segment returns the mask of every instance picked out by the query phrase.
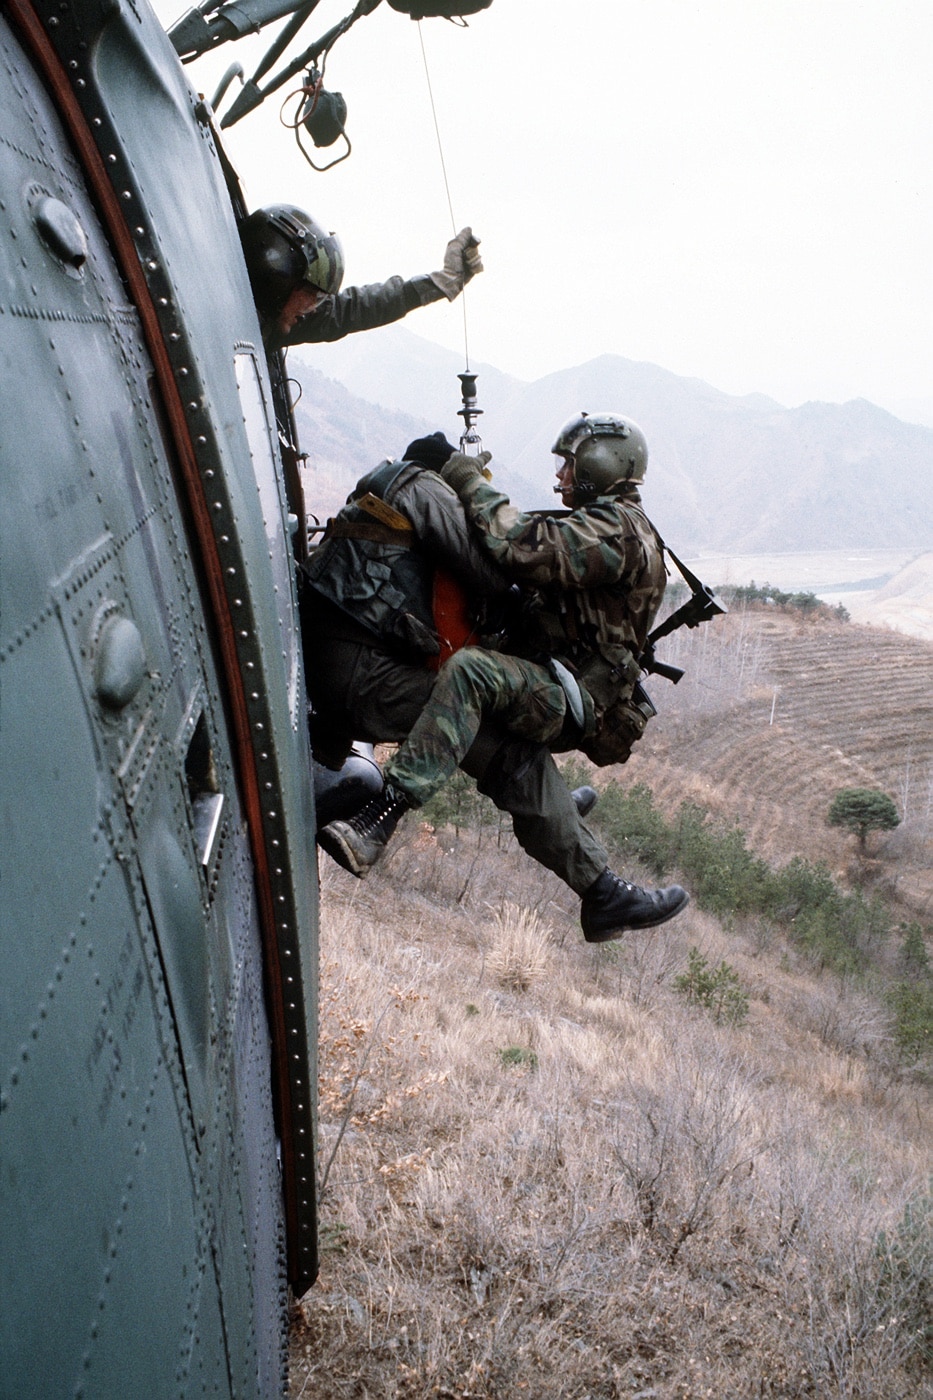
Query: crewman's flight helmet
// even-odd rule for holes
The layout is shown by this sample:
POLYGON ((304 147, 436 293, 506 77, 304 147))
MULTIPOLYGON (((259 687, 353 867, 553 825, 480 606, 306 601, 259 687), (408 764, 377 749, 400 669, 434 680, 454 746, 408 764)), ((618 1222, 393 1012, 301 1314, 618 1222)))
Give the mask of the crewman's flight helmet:
POLYGON ((648 448, 644 433, 632 420, 614 414, 604 413, 591 415, 583 412, 563 424, 552 449, 554 453, 574 463, 574 502, 580 506, 615 486, 626 482, 639 483, 644 480, 648 458, 648 448))
POLYGON ((252 212, 240 226, 240 234, 253 292, 260 312, 266 316, 277 316, 291 293, 303 283, 326 294, 335 294, 340 288, 344 271, 343 251, 337 235, 327 232, 305 212, 291 205, 276 205, 252 212))

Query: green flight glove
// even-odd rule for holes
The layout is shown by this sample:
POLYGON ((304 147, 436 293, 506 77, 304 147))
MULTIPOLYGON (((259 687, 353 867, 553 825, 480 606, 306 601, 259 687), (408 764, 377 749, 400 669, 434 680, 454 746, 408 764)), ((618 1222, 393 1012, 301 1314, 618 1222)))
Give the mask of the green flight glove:
POLYGON ((476 456, 472 456, 461 452, 454 452, 439 469, 439 473, 443 478, 458 494, 478 477, 489 480, 491 474, 485 469, 492 458, 492 454, 486 450, 476 456))
POLYGON ((450 302, 455 299, 475 274, 484 270, 479 249, 479 241, 473 236, 472 229, 468 226, 463 229, 448 243, 445 253, 443 270, 428 274, 430 279, 450 302))

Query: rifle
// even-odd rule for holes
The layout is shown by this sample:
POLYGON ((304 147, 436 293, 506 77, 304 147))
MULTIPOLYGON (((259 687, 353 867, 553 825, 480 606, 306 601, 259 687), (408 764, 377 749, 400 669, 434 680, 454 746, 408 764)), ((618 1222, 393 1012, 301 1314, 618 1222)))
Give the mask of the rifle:
MULTIPOLYGON (((718 615, 728 613, 728 608, 709 586, 704 584, 674 553, 654 530, 659 546, 669 555, 691 590, 691 598, 649 634, 639 660, 643 672, 662 676, 676 685, 685 673, 684 669, 656 660, 654 650, 656 642, 683 626, 692 629, 718 615)), ((505 595, 489 602, 486 620, 480 629, 494 634, 499 639, 488 644, 508 649, 507 639, 517 625, 521 625, 523 594, 518 585, 513 584, 505 595)), ((558 518, 570 515, 571 510, 529 510, 528 515, 544 518, 558 518)))
POLYGON ((655 645, 659 640, 683 626, 692 629, 718 615, 727 613, 728 609, 708 585, 703 584, 677 557, 665 544, 667 552, 692 590, 692 597, 649 634, 639 663, 646 673, 659 675, 677 684, 684 674, 684 669, 656 660, 654 651, 655 645))

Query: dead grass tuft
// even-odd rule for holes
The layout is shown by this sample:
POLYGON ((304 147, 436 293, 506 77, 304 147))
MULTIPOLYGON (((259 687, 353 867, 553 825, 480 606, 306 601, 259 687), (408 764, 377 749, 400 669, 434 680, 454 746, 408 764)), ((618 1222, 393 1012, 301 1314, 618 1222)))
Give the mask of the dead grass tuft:
POLYGON ((508 903, 494 915, 486 964, 503 988, 522 993, 543 980, 553 966, 551 931, 534 911, 508 903))

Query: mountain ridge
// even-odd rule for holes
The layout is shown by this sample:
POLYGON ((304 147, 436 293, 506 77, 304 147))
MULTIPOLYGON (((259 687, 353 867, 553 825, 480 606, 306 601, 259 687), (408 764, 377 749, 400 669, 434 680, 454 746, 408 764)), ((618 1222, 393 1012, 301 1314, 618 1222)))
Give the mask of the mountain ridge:
MULTIPOLYGON (((561 423, 580 410, 629 413, 646 431, 652 456, 643 496, 653 520, 684 551, 725 550, 747 553, 825 548, 899 547, 933 549, 933 429, 905 422, 861 397, 840 405, 815 400, 789 409, 763 394, 732 396, 699 379, 684 377, 647 362, 604 354, 527 384, 488 365, 474 364, 483 416, 477 426, 494 452, 495 479, 521 507, 538 510, 554 503, 551 446, 561 423)), ((442 427, 453 441, 459 435, 459 356, 396 325, 327 346, 300 348, 289 353, 290 374, 303 384, 299 416, 304 440, 329 491, 328 511, 342 500, 356 479, 384 456, 400 455, 410 438, 442 427)))

